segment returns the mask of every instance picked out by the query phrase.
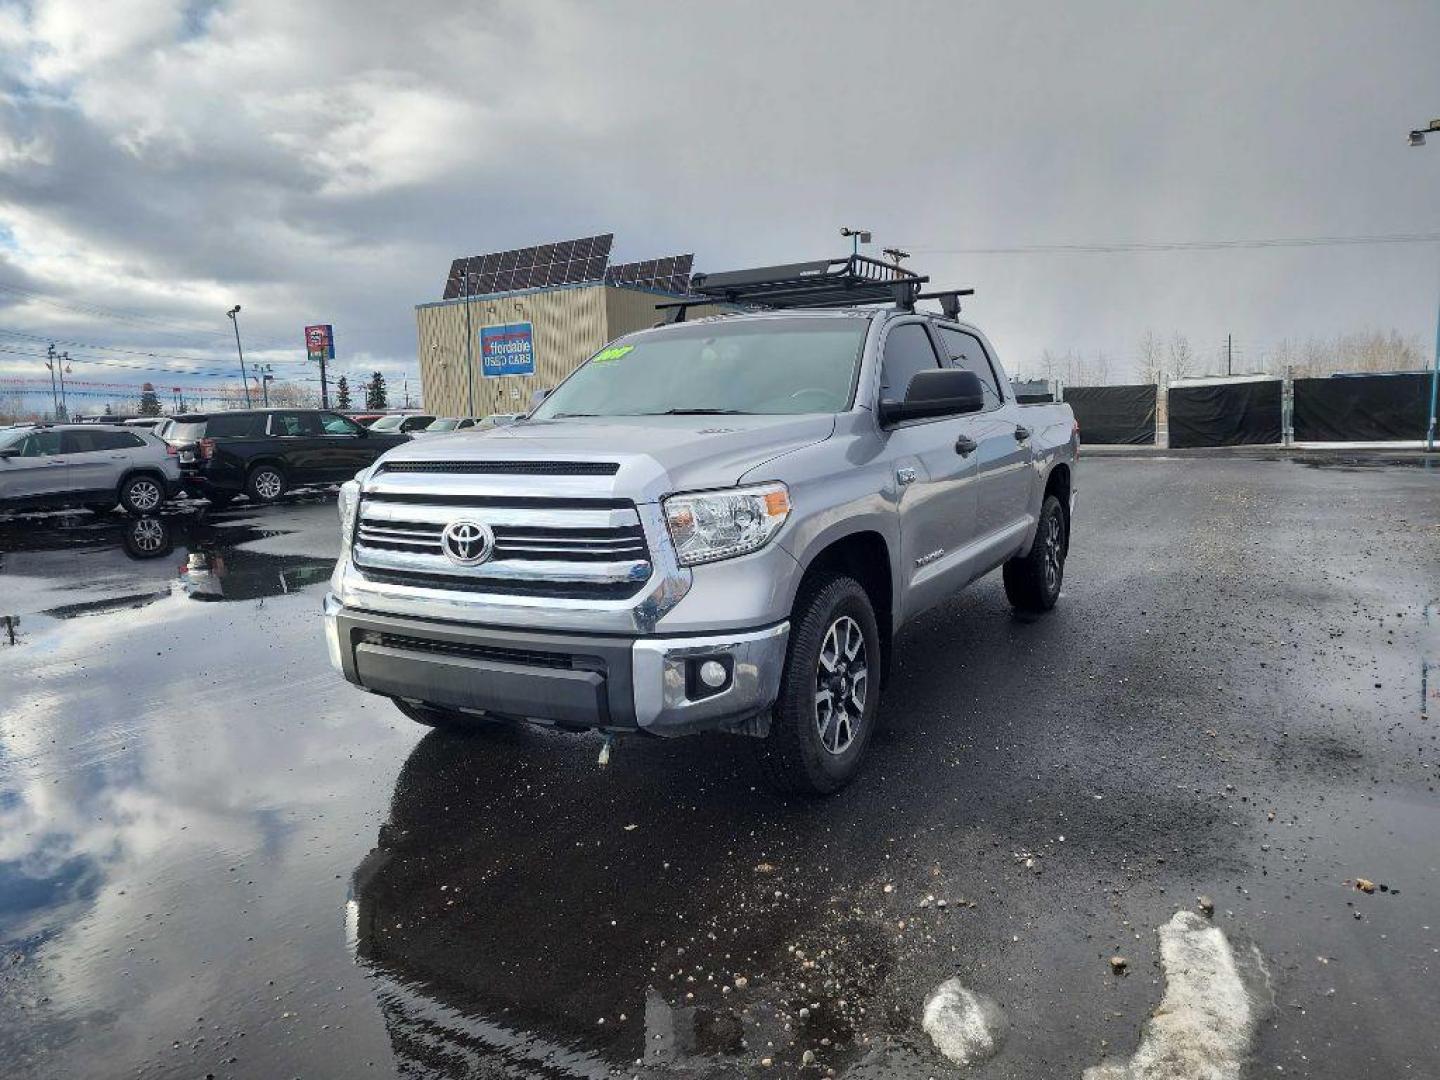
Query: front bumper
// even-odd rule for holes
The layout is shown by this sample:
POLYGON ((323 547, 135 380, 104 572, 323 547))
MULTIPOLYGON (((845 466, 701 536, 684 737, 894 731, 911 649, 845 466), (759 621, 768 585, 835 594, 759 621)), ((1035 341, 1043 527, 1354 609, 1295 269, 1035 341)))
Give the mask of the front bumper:
POLYGON ((663 637, 583 634, 474 625, 348 609, 332 594, 323 603, 330 663, 349 681, 371 692, 438 706, 571 727, 671 735, 743 725, 767 713, 777 696, 788 636, 789 622, 739 632, 663 637), (710 690, 695 678, 699 664, 716 659, 728 675, 720 689, 710 690))

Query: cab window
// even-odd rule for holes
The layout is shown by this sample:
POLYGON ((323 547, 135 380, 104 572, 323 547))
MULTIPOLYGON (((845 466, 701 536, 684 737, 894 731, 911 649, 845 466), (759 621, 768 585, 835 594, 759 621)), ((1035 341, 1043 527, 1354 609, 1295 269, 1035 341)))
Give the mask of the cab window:
POLYGON ((947 356, 942 366, 959 368, 973 372, 981 382, 987 410, 1003 405, 1003 398, 994 369, 982 344, 975 336, 955 328, 941 326, 936 328, 943 348, 947 356))
POLYGON ((270 425, 271 436, 294 437, 312 436, 320 434, 320 427, 314 414, 306 413, 277 413, 272 415, 270 425))
POLYGON ((886 336, 883 353, 880 396, 881 400, 894 401, 903 400, 912 377, 918 372, 938 368, 938 360, 928 333, 922 323, 912 322, 893 327, 886 336))
POLYGON ((18 456, 25 457, 36 457, 60 454, 61 438, 60 433, 55 431, 34 432, 26 438, 21 445, 18 456))
POLYGON ((345 435, 350 436, 357 435, 362 430, 359 425, 345 417, 332 413, 320 413, 320 420, 324 433, 328 435, 345 435))

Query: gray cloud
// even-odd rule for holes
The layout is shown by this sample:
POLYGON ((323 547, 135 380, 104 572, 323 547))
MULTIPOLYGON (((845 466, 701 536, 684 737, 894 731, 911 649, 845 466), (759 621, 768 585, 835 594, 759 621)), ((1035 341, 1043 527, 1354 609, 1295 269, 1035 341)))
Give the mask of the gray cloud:
MULTIPOLYGON (((1184 331, 1207 358, 1228 332, 1254 357, 1279 340, 1375 327, 1429 338, 1440 281, 1435 245, 1090 255, 948 255, 954 249, 1045 244, 1416 232, 1440 229, 1440 146, 1409 150, 1404 131, 1440 112, 1440 67, 1432 63, 1440 13, 1433 5, 1245 4, 851 4, 304 3, 253 0, 197 6, 174 0, 112 5, 42 1, 0 10, 0 281, 61 301, 145 316, 125 322, 0 294, 0 327, 228 362, 226 307, 240 301, 256 358, 297 361, 304 322, 333 321, 344 370, 414 371, 413 304, 436 298, 453 256, 601 231, 616 232, 618 259, 694 250, 703 269, 843 251, 836 227, 856 223, 905 248, 938 280, 977 286, 972 311, 1016 368, 1045 350, 1105 350, 1123 366, 1144 330, 1184 331)), ((32 361, 0 352, 0 376, 32 361)))

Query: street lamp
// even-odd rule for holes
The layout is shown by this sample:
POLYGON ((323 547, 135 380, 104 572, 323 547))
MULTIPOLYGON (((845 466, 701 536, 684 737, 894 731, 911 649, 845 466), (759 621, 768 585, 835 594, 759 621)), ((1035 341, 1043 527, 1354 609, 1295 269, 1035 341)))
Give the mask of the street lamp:
POLYGON ((858 256, 858 244, 863 242, 869 244, 872 239, 871 231, 860 229, 855 229, 848 227, 841 227, 840 232, 840 236, 852 238, 852 256, 858 256))
POLYGON ((242 307, 238 304, 225 313, 233 324, 242 378, 242 382, 247 408, 252 405, 252 401, 248 383, 238 327, 238 314, 242 307))
MULTIPOLYGON (((1433 451, 1437 422, 1437 403, 1440 403, 1440 314, 1437 314, 1437 331, 1435 356, 1431 374, 1431 387, 1429 416, 1426 439, 1426 451, 1433 451)), ((1425 145, 1425 133, 1440 133, 1440 118, 1431 120, 1427 128, 1412 130, 1409 135, 1409 145, 1413 147, 1425 145)))

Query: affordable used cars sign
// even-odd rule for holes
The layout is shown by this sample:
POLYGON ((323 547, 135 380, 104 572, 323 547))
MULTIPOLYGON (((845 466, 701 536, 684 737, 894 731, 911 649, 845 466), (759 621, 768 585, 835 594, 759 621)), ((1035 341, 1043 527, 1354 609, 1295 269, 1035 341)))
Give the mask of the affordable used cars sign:
POLYGON ((480 327, 480 347, 483 377, 493 377, 524 375, 533 375, 535 370, 533 339, 533 325, 529 322, 506 324, 480 327))

